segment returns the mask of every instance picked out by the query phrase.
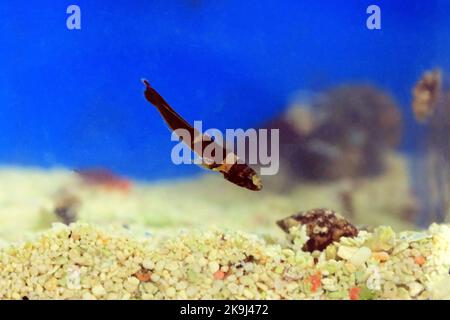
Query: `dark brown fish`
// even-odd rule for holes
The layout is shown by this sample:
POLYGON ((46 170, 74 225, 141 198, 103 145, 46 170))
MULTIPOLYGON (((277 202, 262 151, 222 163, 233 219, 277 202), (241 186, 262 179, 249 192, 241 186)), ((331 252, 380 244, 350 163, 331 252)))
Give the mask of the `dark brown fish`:
POLYGON ((198 155, 203 159, 203 166, 211 170, 217 171, 222 173, 225 179, 237 185, 254 191, 258 191, 262 189, 262 184, 260 179, 254 170, 244 163, 238 163, 238 157, 234 152, 228 151, 225 147, 221 146, 208 136, 202 134, 183 119, 179 114, 175 112, 159 93, 153 88, 152 88, 147 80, 142 80, 146 87, 144 94, 146 99, 157 108, 164 120, 172 131, 183 129, 190 133, 191 141, 184 141, 181 136, 180 139, 195 152, 200 149, 203 153, 198 155), (222 149, 223 159, 220 161, 216 161, 214 151, 212 154, 212 159, 205 158, 203 152, 210 144, 214 144, 210 150, 218 150, 222 149), (195 145, 202 144, 199 146, 195 145))

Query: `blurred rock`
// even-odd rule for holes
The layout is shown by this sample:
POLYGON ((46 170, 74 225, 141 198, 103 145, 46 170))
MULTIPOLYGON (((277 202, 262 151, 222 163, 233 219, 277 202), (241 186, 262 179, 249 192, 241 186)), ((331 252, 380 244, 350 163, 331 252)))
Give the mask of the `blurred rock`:
POLYGON ((296 180, 303 179, 319 181, 380 174, 383 170, 384 164, 383 156, 387 151, 392 149, 398 144, 401 134, 401 116, 396 104, 390 96, 375 87, 364 85, 346 85, 328 91, 314 101, 309 109, 302 106, 294 106, 285 113, 268 123, 266 128, 280 128, 280 163, 283 170, 288 170, 290 179, 296 180))
POLYGON ((435 69, 437 70, 428 71, 424 73, 422 77, 417 83, 413 89, 412 93, 413 95, 413 99, 412 106, 415 117, 418 122, 423 122, 432 116, 436 107, 441 91, 442 76, 440 69, 435 69))
POLYGON ((68 225, 76 221, 78 217, 78 211, 80 207, 81 202, 77 196, 71 193, 64 189, 62 189, 57 192, 55 203, 54 213, 58 218, 63 223, 68 225))

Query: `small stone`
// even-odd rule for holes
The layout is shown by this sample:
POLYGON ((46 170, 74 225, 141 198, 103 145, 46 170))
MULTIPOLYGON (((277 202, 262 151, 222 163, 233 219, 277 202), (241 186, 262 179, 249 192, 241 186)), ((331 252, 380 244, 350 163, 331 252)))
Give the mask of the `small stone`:
POLYGON ((57 286, 58 282, 57 284, 57 279, 53 277, 54 278, 52 278, 45 283, 44 288, 47 290, 51 291, 56 290, 57 286))
POLYGON ((106 292, 103 286, 101 285, 97 285, 92 288, 92 292, 95 296, 99 297, 97 296, 101 296, 105 294, 106 294, 106 292))
POLYGON ((152 276, 151 272, 147 269, 143 268, 140 269, 142 270, 140 270, 133 275, 142 282, 147 282, 151 281, 152 277, 152 276))
POLYGON ((254 295, 250 290, 246 289, 243 292, 244 296, 248 299, 253 299, 254 297, 254 295))
POLYGON ((89 292, 85 292, 84 294, 83 292, 82 299, 85 300, 96 300, 96 297, 90 293, 89 292))
POLYGON ((136 277, 129 277, 126 281, 125 283, 125 287, 127 290, 132 291, 136 290, 140 282, 136 277))
POLYGON ((388 260, 389 258, 389 254, 383 251, 379 251, 381 252, 374 252, 372 255, 372 257, 376 260, 380 262, 384 262, 388 260))
POLYGON ((229 291, 233 294, 237 294, 239 290, 239 286, 238 285, 234 283, 229 283, 227 287, 229 291))
POLYGON ((358 249, 356 248, 344 246, 340 246, 338 249, 337 254, 337 256, 345 260, 350 260, 356 253, 358 249))
POLYGON ((176 288, 170 287, 166 290, 166 295, 169 297, 174 297, 176 294, 176 290, 174 289, 176 288))
POLYGON ((193 286, 189 286, 186 290, 186 294, 188 297, 192 297, 196 295, 195 294, 199 291, 198 290, 197 288, 193 286))
POLYGON ((160 275, 156 274, 152 274, 152 277, 151 278, 153 282, 156 282, 160 280, 160 275))
POLYGON ((359 266, 365 263, 371 256, 372 251, 367 247, 360 247, 350 259, 349 262, 350 262, 356 266, 359 266))
POLYGON ((219 270, 220 266, 217 262, 211 262, 208 264, 209 270, 213 273, 214 273, 219 270))
POLYGON ((353 273, 357 271, 357 267, 353 264, 349 262, 345 263, 345 268, 346 268, 348 272, 353 273))
POLYGON ((405 242, 401 242, 401 243, 397 245, 394 249, 392 253, 394 255, 396 255, 405 250, 409 247, 409 243, 405 242))
POLYGON ((412 297, 414 297, 421 293, 424 289, 424 286, 419 283, 420 282, 413 281, 415 282, 408 283, 409 293, 412 297))
POLYGON ((178 263, 175 261, 171 261, 165 266, 165 270, 166 269, 170 271, 173 271, 177 269, 178 269, 178 263))
POLYGON ((155 266, 154 262, 153 261, 149 259, 145 259, 142 264, 142 265, 145 269, 149 269, 150 270, 154 268, 155 266))

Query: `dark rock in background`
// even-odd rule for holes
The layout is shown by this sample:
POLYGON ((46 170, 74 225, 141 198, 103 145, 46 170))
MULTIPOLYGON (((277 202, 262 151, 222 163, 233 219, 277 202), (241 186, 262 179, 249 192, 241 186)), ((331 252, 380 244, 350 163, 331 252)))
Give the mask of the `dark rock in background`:
POLYGON ((268 123, 265 128, 280 128, 280 168, 289 171, 290 179, 301 180, 326 181, 349 177, 353 178, 362 176, 375 175, 382 173, 384 166, 383 157, 386 152, 396 147, 401 138, 401 116, 398 106, 389 95, 374 87, 366 85, 344 85, 326 92, 313 101, 309 109, 295 106, 282 115, 268 123))

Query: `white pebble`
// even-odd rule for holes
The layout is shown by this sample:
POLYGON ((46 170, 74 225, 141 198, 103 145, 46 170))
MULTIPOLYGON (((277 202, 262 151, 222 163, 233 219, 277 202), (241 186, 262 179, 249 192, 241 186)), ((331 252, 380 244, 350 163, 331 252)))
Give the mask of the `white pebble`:
POLYGON ((219 270, 220 267, 218 263, 216 262, 211 262, 207 265, 209 266, 209 270, 213 273, 214 273, 219 270))
POLYGON ((106 294, 106 292, 103 286, 101 285, 97 285, 92 288, 92 293, 96 296, 101 296, 105 294, 106 294))
POLYGON ((345 260, 347 260, 351 259, 351 257, 355 255, 355 254, 358 249, 356 248, 344 246, 340 246, 338 249, 337 254, 339 257, 345 260))
POLYGON ((418 294, 424 290, 424 286, 417 282, 412 282, 408 283, 409 290, 409 294, 413 297, 417 296, 418 294))
POLYGON ((372 252, 371 251, 368 247, 362 247, 358 249, 350 259, 349 261, 356 266, 359 266, 366 262, 371 256, 372 252))

